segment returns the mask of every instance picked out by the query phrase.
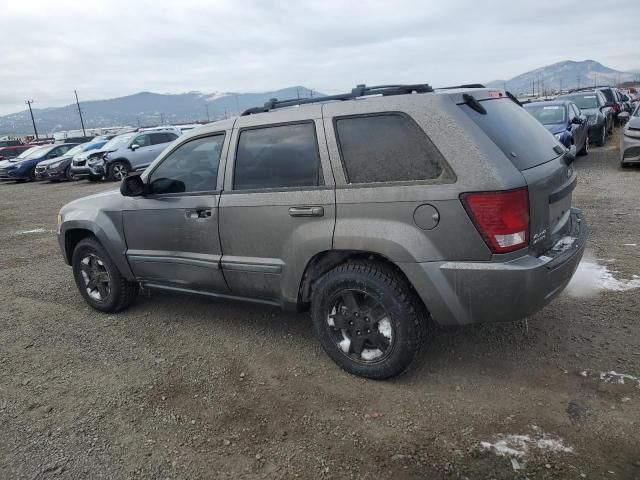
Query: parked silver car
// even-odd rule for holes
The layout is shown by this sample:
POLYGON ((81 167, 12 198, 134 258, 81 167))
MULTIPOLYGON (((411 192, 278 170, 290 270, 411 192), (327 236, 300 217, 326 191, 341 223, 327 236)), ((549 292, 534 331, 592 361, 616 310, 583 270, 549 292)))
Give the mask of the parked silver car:
POLYGON ((441 325, 517 320, 537 312, 561 292, 573 275, 584 250, 587 232, 584 216, 571 205, 576 176, 571 164, 576 150, 568 151, 540 124, 501 90, 468 87, 434 91, 427 85, 373 87, 358 86, 350 93, 323 98, 270 102, 239 117, 207 125, 186 134, 162 153, 141 176, 126 176, 119 190, 71 201, 59 214, 59 244, 83 298, 94 308, 111 313, 125 308, 135 300, 139 286, 230 299, 241 299, 296 310, 311 308, 314 331, 328 355, 347 371, 369 378, 386 378, 401 373, 411 364, 422 342, 429 318, 441 325))
POLYGON ((71 168, 71 173, 76 177, 87 177, 91 180, 98 180, 104 176, 110 180, 121 180, 131 171, 141 166, 150 164, 169 144, 180 136, 181 132, 174 128, 157 128, 128 133, 115 137, 105 144, 102 149, 85 156, 74 158, 71 168))
POLYGON ((635 163, 640 163, 640 104, 638 104, 623 130, 623 135, 621 136, 620 153, 621 166, 625 167, 635 163))

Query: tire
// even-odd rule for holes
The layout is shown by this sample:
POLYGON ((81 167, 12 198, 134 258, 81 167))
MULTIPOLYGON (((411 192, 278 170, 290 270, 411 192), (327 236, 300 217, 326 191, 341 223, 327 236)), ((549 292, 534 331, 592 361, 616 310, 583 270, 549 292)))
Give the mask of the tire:
POLYGON ((337 267, 326 274, 317 282, 312 291, 311 308, 314 333, 325 351, 343 370, 358 376, 374 379, 386 379, 400 374, 407 370, 415 358, 425 337, 427 318, 424 308, 407 282, 392 268, 380 263, 364 261, 347 263, 337 267))
POLYGON ((606 124, 603 126, 596 142, 596 145, 601 147, 605 145, 607 136, 606 124))
POLYGON ((72 265, 75 282, 81 294, 89 306, 103 312, 114 313, 124 309, 131 305, 138 295, 139 285, 135 282, 130 282, 123 277, 116 266, 100 243, 93 237, 89 237, 80 241, 75 248, 72 257, 72 265))
POLYGON ((589 151, 589 138, 588 133, 585 138, 584 144, 582 148, 578 151, 577 155, 584 156, 588 155, 589 151))
POLYGON ((65 170, 64 176, 67 181, 72 181, 76 180, 75 176, 72 174, 71 170, 71 166, 68 166, 65 170))
POLYGON ((117 161, 113 163, 108 167, 108 179, 114 181, 120 181, 127 176, 130 170, 128 163, 123 161, 117 161))

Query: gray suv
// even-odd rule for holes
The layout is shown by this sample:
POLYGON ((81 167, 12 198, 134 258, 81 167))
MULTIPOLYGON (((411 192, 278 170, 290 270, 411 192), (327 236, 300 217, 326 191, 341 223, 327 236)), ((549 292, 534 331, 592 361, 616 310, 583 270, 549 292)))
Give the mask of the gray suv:
POLYGON ((178 138, 181 132, 172 128, 127 133, 115 137, 105 144, 100 151, 93 152, 88 156, 82 156, 74 159, 71 166, 70 173, 77 177, 87 177, 91 180, 98 180, 104 177, 110 180, 120 181, 131 171, 150 164, 170 143, 178 138))
POLYGON ((83 298, 95 309, 112 313, 130 306, 141 287, 230 299, 239 299, 296 310, 311 309, 314 332, 329 356, 347 371, 368 378, 387 378, 403 372, 412 362, 425 336, 429 319, 442 326, 523 319, 544 307, 566 287, 581 258, 588 233, 583 215, 571 205, 576 176, 571 164, 574 151, 566 151, 544 127, 500 90, 465 87, 434 91, 427 85, 358 87, 348 94, 306 100, 271 101, 236 118, 209 124, 185 134, 153 162, 141 176, 126 176, 119 190, 77 200, 63 207, 59 216, 59 244, 83 298))

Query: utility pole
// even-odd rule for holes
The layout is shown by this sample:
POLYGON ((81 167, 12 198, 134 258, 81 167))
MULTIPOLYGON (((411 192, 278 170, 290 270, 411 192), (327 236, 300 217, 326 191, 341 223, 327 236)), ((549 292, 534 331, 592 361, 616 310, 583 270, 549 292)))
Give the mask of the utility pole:
POLYGON ((87 137, 86 136, 85 128, 84 124, 81 110, 78 98, 77 91, 78 90, 74 90, 74 92, 76 99, 77 106, 80 118, 83 134, 83 136, 87 137))
POLYGON ((297 86, 296 89, 297 98, 299 101, 300 97, 299 89, 297 86))
POLYGON ((560 78, 559 81, 560 86, 559 91, 560 94, 562 94, 562 78, 560 78))
POLYGON ((208 104, 205 104, 206 111, 207 117, 207 122, 209 123, 210 121, 209 108, 208 104))
POLYGON ((577 88, 580 89, 581 76, 579 74, 577 77, 577 88))
POLYGON ((31 105, 33 102, 33 100, 27 100, 26 103, 28 105, 31 117, 35 135, 36 140, 38 140, 38 133, 36 127, 35 121, 32 110, 31 105))
POLYGON ((160 125, 163 125, 164 123, 164 119, 163 114, 164 113, 160 112, 160 125))

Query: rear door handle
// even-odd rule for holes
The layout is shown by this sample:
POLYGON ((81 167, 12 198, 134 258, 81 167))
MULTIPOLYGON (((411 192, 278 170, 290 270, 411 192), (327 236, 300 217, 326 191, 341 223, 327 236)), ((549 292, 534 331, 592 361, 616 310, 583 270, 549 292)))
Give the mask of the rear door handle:
POLYGON ((321 206, 306 206, 304 207, 290 207, 288 211, 290 216, 295 217, 320 217, 324 215, 324 208, 321 206))
POLYGON ((185 214, 187 218, 193 219, 202 218, 206 218, 211 217, 213 211, 209 208, 204 208, 200 209, 186 210, 185 214))

